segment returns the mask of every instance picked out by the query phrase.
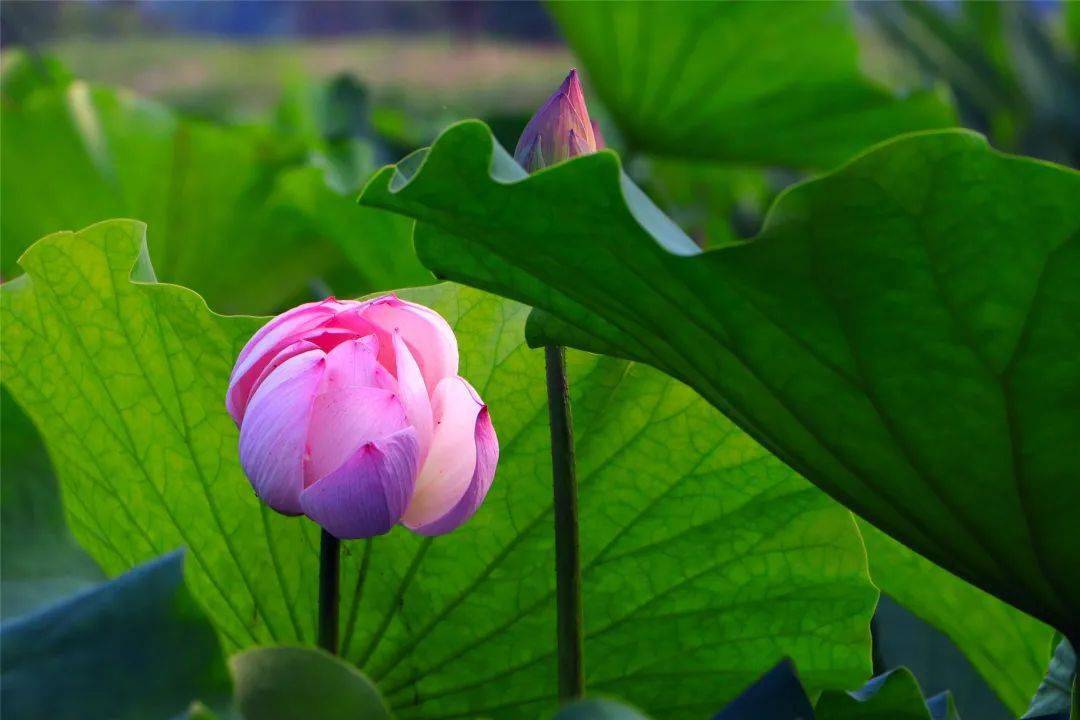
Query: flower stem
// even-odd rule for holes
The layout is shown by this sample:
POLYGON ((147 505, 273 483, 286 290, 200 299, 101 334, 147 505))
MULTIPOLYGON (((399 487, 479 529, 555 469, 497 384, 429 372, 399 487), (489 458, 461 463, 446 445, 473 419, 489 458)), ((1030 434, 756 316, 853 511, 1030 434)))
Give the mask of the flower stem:
POLYGON ((545 351, 553 474, 556 575, 558 669, 559 699, 564 702, 582 697, 584 692, 583 647, 580 550, 579 544, 577 483, 575 470, 573 432, 565 364, 565 350, 559 346, 546 346, 545 351))
POLYGON ((324 529, 321 531, 319 593, 318 645, 334 655, 338 653, 340 558, 340 541, 324 529))

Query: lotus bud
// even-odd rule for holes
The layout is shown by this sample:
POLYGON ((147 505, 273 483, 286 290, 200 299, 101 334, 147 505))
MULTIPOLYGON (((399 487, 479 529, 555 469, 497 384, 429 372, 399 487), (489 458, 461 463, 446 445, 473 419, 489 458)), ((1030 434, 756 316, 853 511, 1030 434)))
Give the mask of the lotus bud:
POLYGON ((388 294, 368 301, 339 301, 333 298, 296 307, 272 319, 252 337, 238 355, 230 380, 225 405, 240 430, 239 451, 241 464, 259 499, 285 515, 306 515, 340 540, 382 535, 399 523, 418 533, 429 536, 449 532, 468 520, 480 506, 493 480, 499 454, 498 442, 486 405, 459 372, 456 338, 446 321, 433 310, 388 294))
POLYGON ((542 168, 573 157, 593 152, 604 146, 598 144, 595 126, 589 118, 579 77, 577 71, 572 69, 558 90, 545 102, 528 123, 519 140, 514 153, 515 160, 531 173, 542 168))

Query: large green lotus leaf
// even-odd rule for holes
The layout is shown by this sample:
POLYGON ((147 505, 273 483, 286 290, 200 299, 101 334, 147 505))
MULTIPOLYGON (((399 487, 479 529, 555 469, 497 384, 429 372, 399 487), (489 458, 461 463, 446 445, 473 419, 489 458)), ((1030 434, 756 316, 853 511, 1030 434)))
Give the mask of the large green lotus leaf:
POLYGON ((362 202, 419 218, 414 240, 420 259, 437 274, 500 293, 549 312, 532 326, 533 340, 586 346, 649 362, 691 385, 785 462, 882 530, 938 564, 1072 636, 1080 634, 1080 543, 1075 542, 1080 466, 1080 173, 1046 163, 998 154, 973 132, 945 131, 909 135, 879 146, 831 175, 792 188, 775 202, 761 234, 753 240, 703 253, 626 178, 611 151, 586 156, 527 177, 480 122, 463 122, 446 131, 430 150, 383 170, 366 187, 362 202))
MULTIPOLYGON (((856 686, 869 671, 868 623, 876 598, 851 516, 776 460, 682 384, 646 366, 582 353, 569 354, 578 443, 588 683, 596 692, 617 694, 663 718, 711 712, 783 655, 793 656, 814 688, 856 686)), ((46 237, 26 252, 23 277, 4 286, 2 296, 4 381, 37 424, 58 467, 67 514, 77 537, 112 574, 164 549, 186 544, 190 551, 189 583, 230 647, 314 640, 318 531, 311 521, 274 515, 258 503, 236 459, 237 433, 222 404, 235 352, 262 321, 211 314, 199 296, 184 288, 128 280, 148 277, 146 260, 136 263, 144 228, 131 220, 46 237)), ((431 541, 398 528, 386 537, 344 544, 341 646, 344 654, 376 681, 397 716, 433 718, 463 714, 518 718, 552 710, 555 694, 554 578, 549 452, 542 354, 525 347, 523 332, 528 308, 478 291, 443 285, 408 293, 446 315, 460 339, 462 370, 489 404, 503 449, 498 475, 483 509, 460 531, 431 541)))
POLYGON ((11 278, 21 251, 40 236, 62 229, 77 229, 98 221, 119 216, 144 218, 156 229, 151 241, 159 277, 196 288, 216 308, 234 311, 268 311, 303 293, 314 278, 335 274, 346 283, 335 289, 361 292, 427 282, 428 275, 416 261, 406 233, 388 235, 381 244, 367 243, 367 254, 350 258, 361 271, 358 276, 341 275, 346 261, 338 247, 351 235, 385 231, 384 223, 372 229, 368 222, 376 213, 356 206, 351 196, 338 194, 327 186, 322 169, 310 165, 303 145, 264 128, 223 126, 177 116, 159 105, 126 92, 51 76, 37 78, 35 63, 16 57, 5 67, 0 114, 0 152, 5 160, 0 186, 0 273, 11 278))
POLYGON ((880 589, 921 618, 945 633, 964 654, 998 697, 1015 716, 1023 714, 1043 677, 1046 664, 1046 649, 1054 633, 1048 626, 993 597, 928 561, 864 521, 859 520, 859 525, 867 550, 873 581, 880 589))
POLYGON ((182 718, 195 700, 215 710, 222 719, 231 718, 232 686, 219 641, 206 615, 184 586, 182 553, 178 552, 146 563, 120 577, 4 624, 0 636, 0 708, 6 717, 69 720, 108 718, 115 720, 161 720, 182 718))
POLYGON ((953 111, 936 93, 919 91, 900 97, 861 74, 849 6, 838 2, 786 3, 781 10, 769 3, 735 2, 660 3, 648 2, 576 2, 549 4, 567 40, 588 71, 590 84, 612 113, 629 146, 635 149, 687 158, 796 166, 831 167, 874 143, 906 131, 954 126, 953 111))

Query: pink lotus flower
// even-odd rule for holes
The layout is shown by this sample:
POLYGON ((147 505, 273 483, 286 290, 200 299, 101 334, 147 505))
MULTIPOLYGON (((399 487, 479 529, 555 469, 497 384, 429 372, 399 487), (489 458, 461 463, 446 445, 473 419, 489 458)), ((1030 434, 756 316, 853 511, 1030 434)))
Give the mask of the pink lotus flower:
POLYGON ((581 155, 591 153, 604 148, 603 139, 596 124, 592 122, 589 116, 577 71, 572 69, 558 90, 547 100, 530 120, 519 139, 514 155, 515 160, 530 173, 557 162, 581 155))
POLYGON ((287 515, 305 514, 338 538, 349 539, 385 534, 398 522, 423 535, 449 533, 472 516, 482 502, 492 482, 499 455, 498 443, 486 406, 466 380, 459 376, 457 340, 447 322, 432 309, 401 300, 392 294, 365 301, 328 300, 302 305, 273 318, 250 339, 239 355, 230 378, 226 407, 240 430, 240 461, 258 496, 272 508, 287 515))

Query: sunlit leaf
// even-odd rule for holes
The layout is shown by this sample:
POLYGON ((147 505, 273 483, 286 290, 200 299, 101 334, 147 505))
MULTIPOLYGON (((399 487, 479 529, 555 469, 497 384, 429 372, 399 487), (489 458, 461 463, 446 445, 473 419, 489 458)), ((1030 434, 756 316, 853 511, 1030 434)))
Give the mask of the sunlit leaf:
MULTIPOLYGON (((578 444, 588 687, 618 696, 661 718, 712 712, 781 656, 791 655, 812 688, 855 686, 869 671, 868 620, 876 600, 852 518, 729 423, 684 385, 642 365, 573 352, 569 357, 578 444)), ((230 647, 314 640, 318 531, 307 519, 281 517, 259 505, 236 460, 237 431, 223 408, 226 383, 235 353, 261 320, 213 315, 197 295, 184 288, 128 280, 147 277, 140 223, 116 221, 42 239, 23 257, 25 276, 2 287, 4 381, 38 424, 58 465, 67 515, 78 539, 111 574, 178 544, 189 547, 189 584, 230 647)), ((528 308, 478 291, 445 284, 407 294, 446 315, 460 339, 463 372, 489 404, 503 449, 498 474, 485 505, 464 528, 434 541, 397 529, 388 536, 344 545, 342 652, 377 683, 397 717, 436 718, 464 713, 513 718, 555 710, 554 578, 549 454, 542 354, 526 348, 523 335, 528 308)))

